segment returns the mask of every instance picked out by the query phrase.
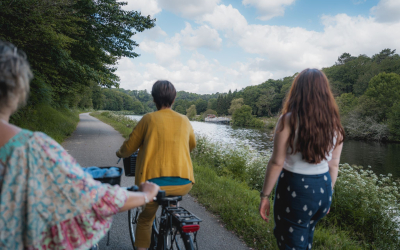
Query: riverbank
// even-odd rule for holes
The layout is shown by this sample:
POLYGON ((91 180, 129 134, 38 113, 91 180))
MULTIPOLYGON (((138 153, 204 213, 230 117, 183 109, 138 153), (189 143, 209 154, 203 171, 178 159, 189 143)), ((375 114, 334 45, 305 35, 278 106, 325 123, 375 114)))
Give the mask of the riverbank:
POLYGON ((33 131, 39 131, 45 133, 54 139, 59 143, 62 142, 74 132, 79 121, 79 114, 83 112, 82 110, 74 109, 68 109, 64 108, 56 109, 48 105, 39 105, 35 107, 27 107, 23 108, 16 113, 12 115, 9 122, 19 127, 33 131))
MULTIPOLYGON (((259 156, 258 152, 244 145, 229 145, 221 143, 212 143, 207 138, 197 135, 198 144, 192 155, 195 170, 196 184, 192 190, 192 194, 213 213, 219 215, 229 229, 234 231, 244 239, 249 246, 253 246, 259 249, 268 249, 275 244, 272 234, 273 222, 266 224, 260 219, 257 211, 259 199, 258 194, 262 184, 266 164, 270 155, 259 156)), ((398 181, 394 181, 391 176, 377 176, 369 169, 365 170, 359 167, 352 167, 347 164, 342 164, 340 170, 339 177, 336 185, 331 212, 316 228, 315 249, 392 249, 399 244, 398 238, 393 237, 398 223, 393 223, 393 216, 399 216, 399 209, 389 216, 387 212, 389 207, 399 208, 400 195, 397 188, 400 184, 398 181)), ((129 135, 132 129, 122 125, 129 135)))

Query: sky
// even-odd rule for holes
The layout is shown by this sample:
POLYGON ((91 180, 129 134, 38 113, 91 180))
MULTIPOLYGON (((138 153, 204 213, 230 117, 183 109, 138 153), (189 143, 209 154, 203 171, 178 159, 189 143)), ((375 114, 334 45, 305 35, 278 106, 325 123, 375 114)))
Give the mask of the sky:
POLYGON ((371 56, 386 48, 400 50, 400 0, 225 0, 122 0, 128 3, 123 9, 140 11, 144 15, 156 18, 156 27, 136 34, 132 37, 139 45, 134 51, 141 56, 134 58, 120 58, 116 73, 120 78, 120 87, 125 89, 150 90, 156 80, 170 80, 178 90, 202 94, 239 90, 247 86, 260 84, 269 79, 278 79, 295 74, 306 68, 321 68, 332 66, 340 55, 346 52, 354 56, 364 54, 371 56))

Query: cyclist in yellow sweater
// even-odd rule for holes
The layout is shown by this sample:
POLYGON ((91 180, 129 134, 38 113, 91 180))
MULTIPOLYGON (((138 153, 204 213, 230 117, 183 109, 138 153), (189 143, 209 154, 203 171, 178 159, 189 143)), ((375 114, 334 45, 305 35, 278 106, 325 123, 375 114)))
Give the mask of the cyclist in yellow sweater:
MULTIPOLYGON (((149 181, 159 185, 161 189, 166 191, 166 195, 186 195, 191 189, 194 182, 193 168, 190 156, 190 151, 194 149, 196 145, 195 137, 193 129, 187 117, 172 110, 171 108, 176 96, 176 91, 172 83, 168 81, 157 81, 152 88, 152 95, 158 111, 144 115, 117 153, 118 157, 125 158, 129 156, 139 149, 136 166, 135 181, 136 186, 148 180, 149 181)), ((159 204, 155 202, 150 202, 146 207, 139 217, 136 234, 136 239, 135 246, 140 250, 144 250, 150 247, 151 239, 151 227, 159 204)))

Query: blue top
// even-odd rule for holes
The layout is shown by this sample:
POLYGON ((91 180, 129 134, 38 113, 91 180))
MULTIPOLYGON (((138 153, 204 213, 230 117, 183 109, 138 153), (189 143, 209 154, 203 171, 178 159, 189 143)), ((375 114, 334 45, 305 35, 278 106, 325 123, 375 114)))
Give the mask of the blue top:
POLYGON ((154 178, 147 181, 157 184, 159 186, 175 186, 186 185, 192 183, 189 179, 179 178, 181 177, 161 177, 157 178, 154 178))

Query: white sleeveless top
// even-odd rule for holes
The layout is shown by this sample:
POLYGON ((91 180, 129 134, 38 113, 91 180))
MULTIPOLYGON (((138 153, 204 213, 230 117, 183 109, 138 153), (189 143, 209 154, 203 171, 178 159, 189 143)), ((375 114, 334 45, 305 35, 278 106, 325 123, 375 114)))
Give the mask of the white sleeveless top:
MULTIPOLYGON (((326 160, 322 160, 320 163, 316 164, 309 163, 303 160, 301 152, 298 152, 294 154, 290 154, 291 150, 288 146, 287 152, 284 163, 283 168, 291 172, 306 175, 311 175, 322 174, 328 172, 329 170, 328 162, 332 159, 332 154, 333 150, 332 148, 326 158, 328 159, 326 160)), ((296 132, 294 142, 294 150, 296 149, 295 146, 297 142, 298 136, 297 130, 296 132)), ((336 145, 336 136, 333 141, 334 145, 336 145)))

